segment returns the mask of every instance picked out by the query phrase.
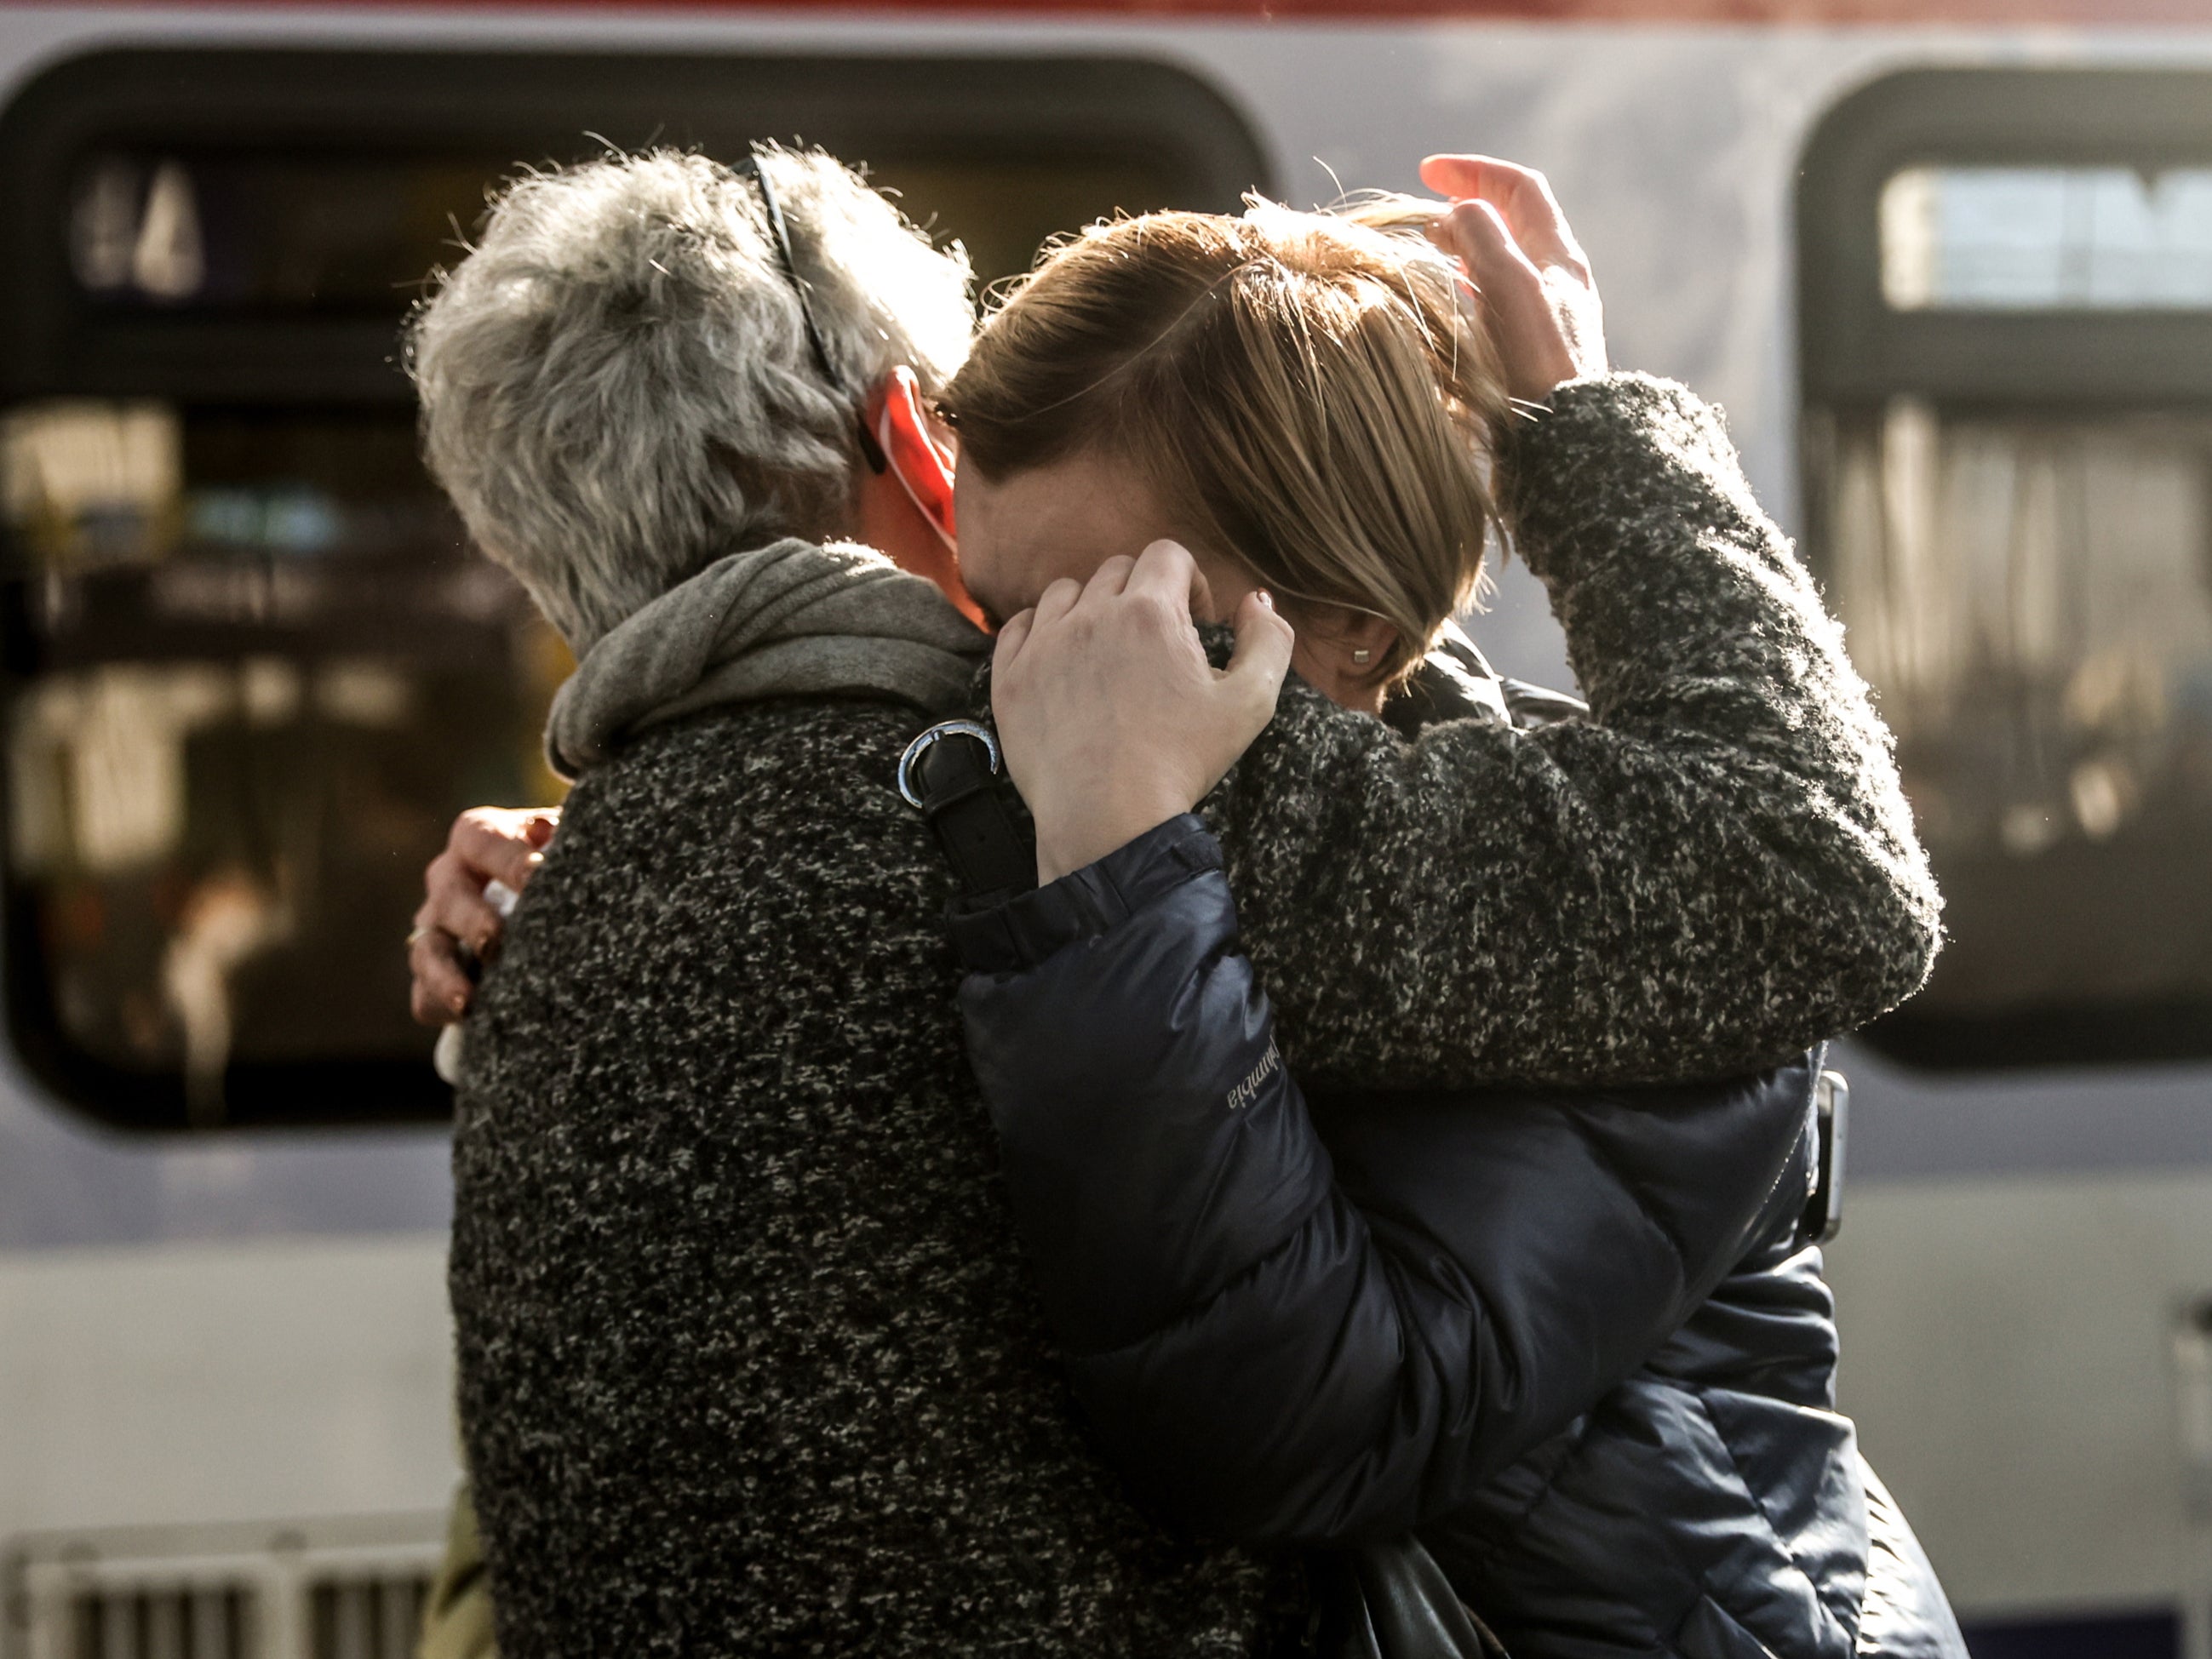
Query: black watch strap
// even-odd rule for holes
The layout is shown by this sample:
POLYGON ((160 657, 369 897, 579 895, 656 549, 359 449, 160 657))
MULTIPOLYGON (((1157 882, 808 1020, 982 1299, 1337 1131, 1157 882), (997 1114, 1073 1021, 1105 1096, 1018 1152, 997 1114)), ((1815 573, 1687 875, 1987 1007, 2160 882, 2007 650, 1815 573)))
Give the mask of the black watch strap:
POLYGON ((900 793, 928 823, 967 899, 988 902, 1012 896, 1035 887, 1035 853, 1010 804, 995 735, 980 721, 956 720, 939 722, 919 734, 902 756, 897 774, 900 793))

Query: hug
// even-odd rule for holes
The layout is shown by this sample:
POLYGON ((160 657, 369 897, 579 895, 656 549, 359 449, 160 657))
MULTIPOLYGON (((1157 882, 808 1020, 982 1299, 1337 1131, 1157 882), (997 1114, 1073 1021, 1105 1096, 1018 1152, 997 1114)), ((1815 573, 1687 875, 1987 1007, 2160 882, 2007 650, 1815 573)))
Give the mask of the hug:
POLYGON ((507 1654, 1434 1655, 1964 1657, 1941 1587, 1834 1404, 1836 1328, 1810 1228, 1820 1046, 1910 996, 1935 956, 1939 908, 1879 720, 1808 576, 1749 492, 1718 415, 1679 386, 1609 369, 1590 273, 1540 176, 1482 157, 1431 157, 1433 201, 1378 195, 1320 213, 1158 214, 1096 225, 1054 247, 974 331, 966 269, 829 156, 764 148, 747 169, 669 153, 618 158, 519 182, 412 328, 427 458, 483 550, 514 572, 578 653, 546 740, 573 790, 557 825, 472 813, 431 872, 414 954, 418 1015, 459 1025, 452 1277, 464 1436, 498 1647, 507 1654), (897 778, 916 735, 948 717, 989 722, 1030 871, 990 892, 966 891, 897 778), (1499 675, 1461 628, 1500 544, 1546 584, 1585 702, 1499 675), (505 920, 483 896, 495 875, 523 896, 505 920))

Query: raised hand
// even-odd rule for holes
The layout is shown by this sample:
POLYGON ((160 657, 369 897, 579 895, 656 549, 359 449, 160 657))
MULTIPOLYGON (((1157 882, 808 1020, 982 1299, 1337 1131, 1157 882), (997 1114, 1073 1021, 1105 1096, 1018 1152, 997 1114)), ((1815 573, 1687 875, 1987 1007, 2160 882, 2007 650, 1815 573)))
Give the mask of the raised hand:
POLYGON ((1225 672, 1212 668, 1192 623, 1194 594, 1201 614, 1211 613, 1204 581, 1189 552, 1176 542, 1155 541, 1137 559, 1111 558, 1084 585, 1066 578, 1046 589, 1036 607, 1012 618, 1000 633, 994 661, 993 708, 1006 763, 1036 823, 1039 882, 1048 882, 1091 862, 1198 804, 1267 724, 1291 658, 1294 633, 1262 592, 1247 595, 1235 615, 1236 651, 1225 672))
POLYGON ((1607 371, 1601 305, 1588 261, 1542 173, 1493 157, 1437 154, 1423 161, 1420 176, 1428 186, 1453 199, 1427 230, 1432 242, 1462 262, 1480 299, 1484 319, 1497 346, 1511 396, 1530 402, 1542 402, 1567 380, 1601 374, 1607 371))

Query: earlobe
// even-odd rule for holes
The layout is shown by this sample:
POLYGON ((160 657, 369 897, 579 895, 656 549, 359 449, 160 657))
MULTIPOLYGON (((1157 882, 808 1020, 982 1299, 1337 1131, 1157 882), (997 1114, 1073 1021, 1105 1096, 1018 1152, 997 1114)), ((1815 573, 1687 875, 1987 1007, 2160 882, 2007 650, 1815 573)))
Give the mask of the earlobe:
POLYGON ((954 513, 953 473, 950 459, 937 447, 921 405, 918 382, 911 369, 902 364, 883 378, 870 401, 866 419, 904 493, 949 549, 957 549, 954 513))
POLYGON ((1334 701, 1369 714, 1379 713, 1382 703, 1381 671, 1399 641, 1399 631, 1379 617, 1339 610, 1317 627, 1310 639, 1310 650, 1317 664, 1325 663, 1334 684, 1322 688, 1334 701))
POLYGON ((1371 675, 1389 656, 1400 636, 1396 629, 1380 617, 1347 612, 1332 643, 1349 664, 1352 676, 1358 680, 1371 675))

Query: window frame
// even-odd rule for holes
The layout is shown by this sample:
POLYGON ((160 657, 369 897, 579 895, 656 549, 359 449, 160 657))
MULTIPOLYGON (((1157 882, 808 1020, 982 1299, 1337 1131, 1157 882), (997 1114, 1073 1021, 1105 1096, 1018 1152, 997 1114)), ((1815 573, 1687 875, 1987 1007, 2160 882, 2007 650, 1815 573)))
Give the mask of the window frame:
MULTIPOLYGON (((1912 167, 2118 167, 2137 172, 2212 166, 2212 70, 2118 67, 1915 69, 1891 72, 1844 98, 1814 127, 1802 155, 1796 198, 1801 483, 1806 505, 1808 560, 1819 579, 1832 578, 1822 464, 1826 422, 1910 397, 1954 413, 2146 411, 2212 412, 2212 310, 1893 310, 1882 291, 1881 193, 1896 173, 1912 167)), ((2178 999, 2142 1003, 2032 1007, 1981 1015, 1921 1011, 1910 1002, 1861 1034, 1874 1049, 1909 1066, 1935 1072, 2158 1063, 2212 1058, 2212 1001, 2178 999)))
POLYGON ((1817 125, 1802 154, 1796 198, 1801 391, 1807 403, 1850 404, 1917 395, 1944 403, 2062 400, 2069 405, 2198 404, 2212 398, 2212 313, 2077 308, 2015 312, 1890 309, 1882 290, 1878 214, 1881 189, 1896 173, 1912 167, 2113 167, 2136 170, 2212 166, 2212 126, 2202 113, 2212 98, 2212 71, 2190 69, 1912 69, 1887 75, 1843 99, 1817 125))
POLYGON ((925 56, 179 47, 106 50, 60 62, 30 82, 0 116, 0 402, 67 394, 307 402, 406 400, 390 328, 374 322, 100 316, 77 295, 62 233, 73 161, 97 144, 377 145, 398 149, 514 149, 516 162, 575 155, 580 134, 622 146, 696 145, 714 154, 741 153, 748 139, 799 134, 842 156, 897 150, 902 159, 1132 155, 1192 179, 1190 206, 1234 211, 1246 189, 1267 189, 1270 172, 1252 124, 1220 91, 1187 69, 1148 58, 1090 55, 925 56))
MULTIPOLYGON (((961 56, 770 52, 695 52, 186 47, 105 49, 62 61, 38 74, 0 113, 0 409, 47 398, 151 398, 206 406, 319 409, 402 408, 411 402, 392 325, 349 318, 247 318, 103 312, 79 291, 68 252, 69 190, 78 159, 101 146, 226 145, 508 153, 517 163, 585 154, 579 136, 630 149, 666 143, 741 155, 748 139, 798 135, 838 155, 919 162, 1132 158, 1182 182, 1179 206, 1235 211, 1247 190, 1270 190, 1273 173, 1253 121, 1223 93, 1188 68, 1150 58, 1046 52, 961 56)), ((439 1121, 450 1115, 451 1094, 430 1070, 427 1032, 421 1061, 345 1060, 232 1065, 222 1125, 193 1125, 182 1074, 133 1073, 78 1050, 64 1034, 41 962, 35 909, 9 850, 0 854, 0 934, 8 953, 0 990, 8 1037, 20 1061, 64 1106, 113 1128, 187 1132, 204 1127, 439 1121)), ((0 716, 10 714, 40 659, 24 603, 0 593, 0 716)), ((392 949, 398 953, 408 917, 393 916, 392 949)))

